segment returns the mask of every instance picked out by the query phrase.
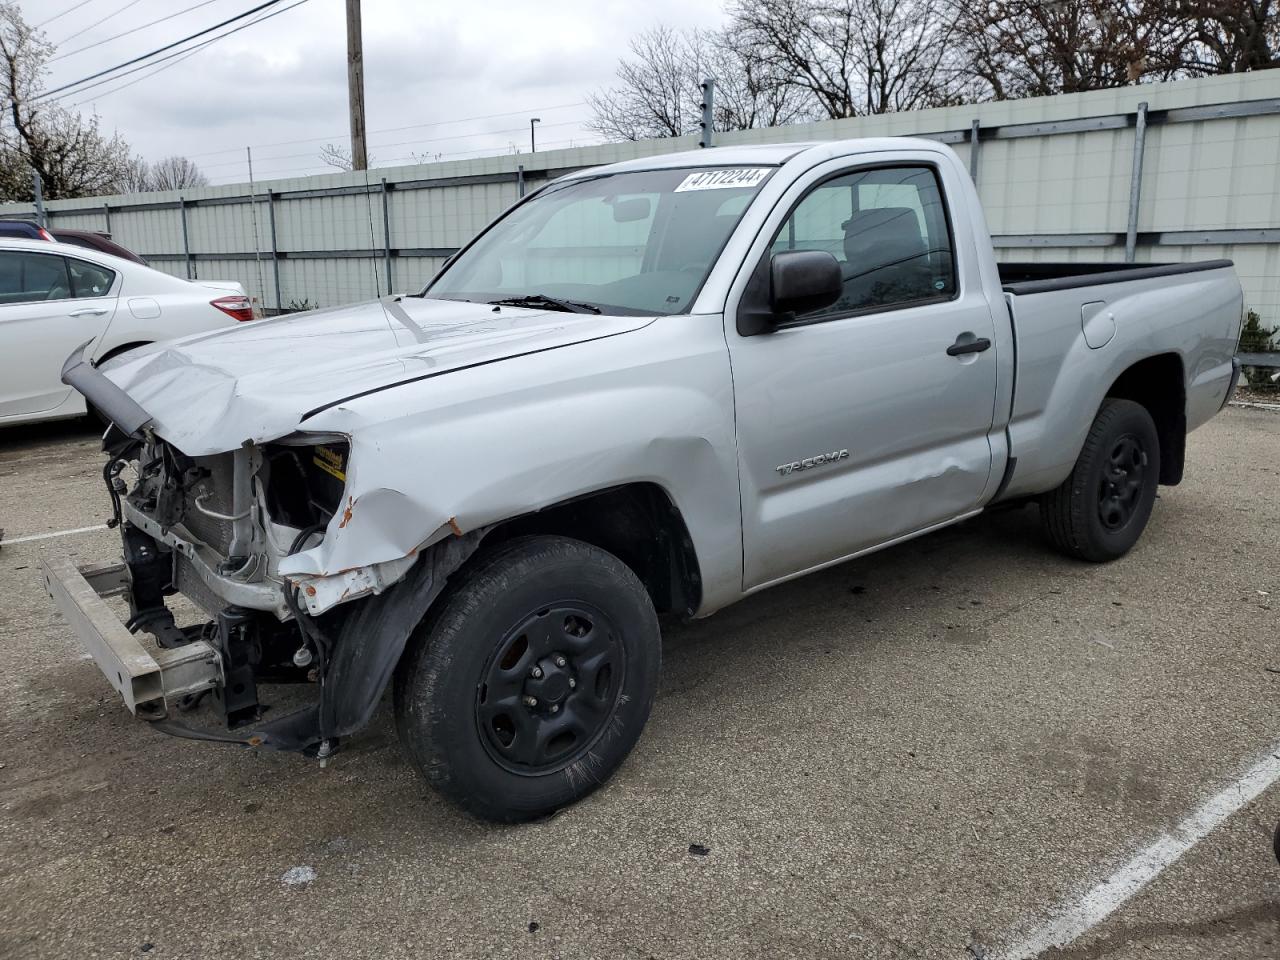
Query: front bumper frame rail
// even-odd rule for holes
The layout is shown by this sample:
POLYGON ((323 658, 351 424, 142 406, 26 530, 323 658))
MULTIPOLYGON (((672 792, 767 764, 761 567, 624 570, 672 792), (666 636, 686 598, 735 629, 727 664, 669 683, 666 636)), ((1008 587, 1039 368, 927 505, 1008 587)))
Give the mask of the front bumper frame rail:
POLYGON ((40 561, 47 592, 113 687, 119 692, 128 710, 141 719, 156 720, 171 715, 181 698, 223 685, 222 659, 216 649, 205 641, 196 641, 171 649, 147 649, 123 624, 104 599, 128 590, 128 572, 123 564, 97 564, 79 568, 66 557, 46 556, 40 561))

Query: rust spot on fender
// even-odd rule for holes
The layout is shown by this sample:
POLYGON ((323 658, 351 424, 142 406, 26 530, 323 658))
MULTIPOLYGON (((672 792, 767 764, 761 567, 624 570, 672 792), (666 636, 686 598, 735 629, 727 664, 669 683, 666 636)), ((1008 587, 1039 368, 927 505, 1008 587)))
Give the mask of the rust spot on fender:
POLYGON ((448 523, 454 535, 459 537, 463 536, 463 532, 456 520, 456 517, 450 517, 448 523))
POLYGON ((308 585, 305 589, 306 594, 309 596, 314 597, 317 591, 314 586, 308 585))
POLYGON ((339 529, 343 528, 352 520, 354 501, 349 495, 348 503, 343 512, 343 518, 339 525, 339 529))

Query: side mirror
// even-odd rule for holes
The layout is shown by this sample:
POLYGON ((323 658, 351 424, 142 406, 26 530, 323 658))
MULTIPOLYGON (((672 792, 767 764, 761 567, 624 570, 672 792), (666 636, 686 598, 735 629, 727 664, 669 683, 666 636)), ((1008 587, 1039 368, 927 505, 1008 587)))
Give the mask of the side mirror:
POLYGON ((824 251, 786 251, 774 255, 770 262, 770 306, 775 314, 802 314, 829 306, 839 298, 843 290, 843 279, 839 263, 833 255, 824 251))

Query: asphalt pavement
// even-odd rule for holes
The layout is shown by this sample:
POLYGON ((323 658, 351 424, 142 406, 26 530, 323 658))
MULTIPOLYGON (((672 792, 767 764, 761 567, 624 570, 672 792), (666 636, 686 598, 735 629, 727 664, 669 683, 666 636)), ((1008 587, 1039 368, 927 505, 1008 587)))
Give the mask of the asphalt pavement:
MULTIPOLYGON (((117 535, 101 529, 15 543, 14 539, 94 526, 107 517, 96 436, 84 423, 0 431, 0 807, 0 957, 335 958, 994 958, 1008 956, 1152 845, 1181 837, 1207 797, 1232 790, 1247 767, 1280 751, 1280 413, 1233 407, 1189 438, 1186 481, 1163 489, 1146 535, 1126 559, 1098 567, 1062 559, 1041 541, 1035 507, 1000 512, 759 594, 704 621, 666 624, 662 689, 640 745, 612 782, 584 802, 540 823, 507 828, 474 821, 433 795, 399 750, 388 707, 325 768, 302 757, 165 738, 132 719, 52 605, 37 575, 41 552, 100 562, 118 557, 117 535)), ((1049 958, 1280 957, 1280 867, 1271 854, 1271 833, 1280 817, 1280 785, 1269 785, 1139 889, 1049 958)))

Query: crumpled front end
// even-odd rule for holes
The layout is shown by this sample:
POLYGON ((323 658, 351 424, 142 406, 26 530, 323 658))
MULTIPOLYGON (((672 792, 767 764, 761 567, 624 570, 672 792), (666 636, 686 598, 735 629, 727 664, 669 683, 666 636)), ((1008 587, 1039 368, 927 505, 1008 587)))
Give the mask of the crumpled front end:
MULTIPOLYGON (((109 461, 105 473, 123 543, 124 565, 119 585, 129 607, 128 631, 152 633, 161 649, 161 660, 138 673, 149 683, 139 710, 113 677, 133 712, 173 734, 292 750, 312 748, 327 755, 343 737, 367 723, 412 630, 451 573, 475 548, 481 536, 447 528, 440 544, 401 543, 406 499, 386 489, 359 495, 350 482, 350 439, 339 435, 298 433, 266 444, 247 443, 232 452, 190 457, 148 429, 131 438, 113 427, 106 436, 109 461), (260 684, 305 683, 315 687, 314 703, 287 715, 265 720, 260 684), (199 686, 165 684, 163 652, 198 648, 204 668, 199 686), (226 733, 187 725, 178 715, 210 692, 226 720, 226 733), (169 600, 182 595, 208 619, 180 625, 169 600), (363 552, 386 560, 330 569, 328 562, 363 552)), ((79 626, 79 606, 94 606, 78 580, 60 567, 49 589, 74 625, 79 626)), ((121 641, 102 658, 101 629, 97 642, 80 631, 106 674, 119 673, 121 641)))

